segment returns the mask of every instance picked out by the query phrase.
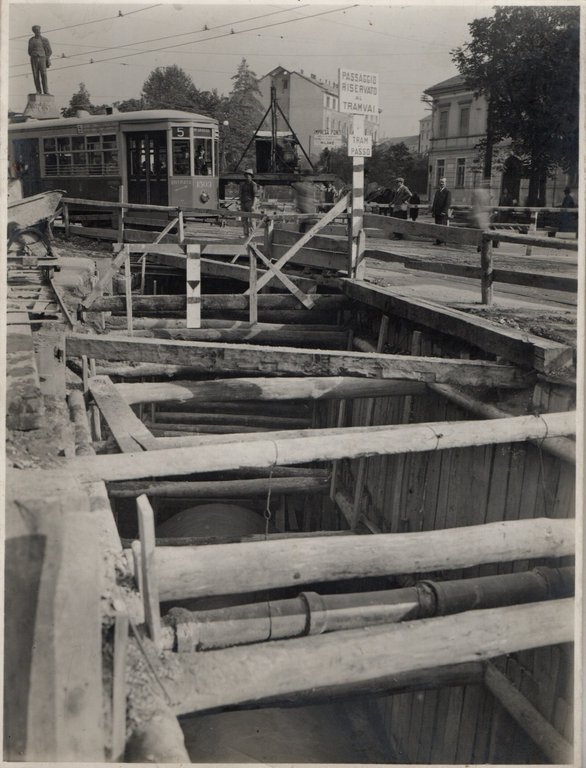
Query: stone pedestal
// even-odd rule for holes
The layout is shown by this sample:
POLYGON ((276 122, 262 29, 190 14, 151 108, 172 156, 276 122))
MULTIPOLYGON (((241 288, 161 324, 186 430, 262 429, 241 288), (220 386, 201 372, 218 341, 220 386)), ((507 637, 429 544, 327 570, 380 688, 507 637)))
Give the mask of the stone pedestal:
POLYGON ((53 95, 32 93, 27 95, 27 104, 23 114, 38 119, 45 119, 60 118, 60 112, 55 103, 55 98, 53 95))

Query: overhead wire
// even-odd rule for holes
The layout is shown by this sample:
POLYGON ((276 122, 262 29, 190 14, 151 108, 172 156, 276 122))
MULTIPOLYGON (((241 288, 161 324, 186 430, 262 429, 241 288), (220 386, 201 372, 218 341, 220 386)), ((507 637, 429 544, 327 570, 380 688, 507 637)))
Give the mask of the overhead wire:
MULTIPOLYGON (((160 6, 163 4, 157 4, 123 13, 119 11, 116 16, 102 18, 78 23, 62 27, 54 28, 45 31, 46 34, 58 31, 62 31, 82 26, 87 26, 91 24, 103 22, 117 19, 143 12, 160 6)), ((9 38, 9 40, 13 40, 24 39, 28 37, 30 33, 27 33, 9 38)))
MULTIPOLYGON (((328 10, 317 13, 264 25, 243 30, 236 30, 231 29, 230 32, 197 40, 192 40, 174 45, 130 53, 89 62, 77 63, 60 67, 55 67, 53 71, 62 71, 68 69, 94 64, 107 63, 140 55, 156 53, 167 50, 180 48, 189 45, 208 42, 227 37, 256 31, 260 29, 264 29, 302 21, 334 13, 338 13, 357 6, 356 3, 348 6, 328 10)), ((13 78, 27 76, 29 74, 17 74, 9 76, 13 78)))

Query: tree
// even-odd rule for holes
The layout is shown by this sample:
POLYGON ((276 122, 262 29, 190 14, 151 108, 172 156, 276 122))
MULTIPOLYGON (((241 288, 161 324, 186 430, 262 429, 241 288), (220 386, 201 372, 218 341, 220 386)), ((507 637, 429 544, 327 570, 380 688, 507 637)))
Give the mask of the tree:
POLYGON ((128 112, 144 110, 146 108, 143 99, 130 98, 130 99, 114 102, 113 106, 114 106, 121 112, 128 112))
POLYGON ((173 109, 196 112, 197 96, 197 90, 191 78, 183 69, 176 65, 165 67, 159 67, 152 71, 143 85, 142 96, 146 109, 173 109))
POLYGON ((90 95, 84 83, 80 81, 78 91, 72 95, 68 107, 62 109, 62 117, 76 117, 78 110, 84 110, 92 114, 94 108, 91 102, 90 95))
MULTIPOLYGON (((233 86, 228 100, 225 106, 225 117, 229 122, 229 129, 226 133, 225 146, 225 154, 229 166, 234 166, 240 159, 244 150, 252 138, 266 110, 260 100, 261 95, 256 74, 249 67, 244 57, 237 69, 236 74, 232 76, 233 86)), ((245 161, 252 159, 252 151, 246 155, 245 161)))
POLYGON ((487 137, 482 143, 481 150, 486 160, 485 172, 489 170, 492 148, 499 141, 510 138, 512 151, 524 164, 529 180, 529 205, 542 203, 545 180, 557 165, 568 171, 576 169, 578 157, 579 61, 579 7, 550 5, 524 7, 498 6, 493 17, 477 19, 470 23, 471 41, 451 52, 453 60, 469 86, 478 94, 484 94, 488 100, 487 137))

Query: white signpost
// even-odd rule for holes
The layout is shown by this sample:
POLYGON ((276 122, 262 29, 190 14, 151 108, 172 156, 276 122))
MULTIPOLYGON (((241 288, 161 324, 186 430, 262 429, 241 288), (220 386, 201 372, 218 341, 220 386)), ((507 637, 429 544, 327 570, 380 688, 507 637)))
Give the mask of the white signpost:
POLYGON ((364 254, 365 240, 363 229, 364 203, 364 158, 372 156, 372 137, 365 134, 364 123, 366 116, 378 116, 378 95, 379 85, 378 74, 351 70, 340 68, 339 73, 339 110, 353 115, 352 133, 348 137, 348 156, 353 157, 352 233, 349 275, 360 279, 364 276, 365 266, 364 254))
POLYGON ((187 328, 201 328, 201 275, 200 244, 188 244, 186 248, 186 300, 187 304, 186 315, 186 324, 187 328))

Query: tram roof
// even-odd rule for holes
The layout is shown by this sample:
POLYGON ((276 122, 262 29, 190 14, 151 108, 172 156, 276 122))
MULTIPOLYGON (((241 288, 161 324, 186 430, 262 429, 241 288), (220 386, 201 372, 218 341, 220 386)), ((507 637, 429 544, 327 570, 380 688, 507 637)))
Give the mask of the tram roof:
POLYGON ((129 123, 153 122, 166 120, 171 121, 193 121, 211 124, 217 124, 217 120, 208 116, 179 110, 140 110, 129 112, 121 112, 104 115, 92 115, 81 117, 42 119, 34 119, 10 124, 9 128, 20 130, 38 130, 42 128, 47 128, 63 126, 71 126, 79 124, 120 123, 129 123))

